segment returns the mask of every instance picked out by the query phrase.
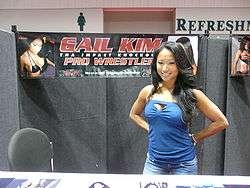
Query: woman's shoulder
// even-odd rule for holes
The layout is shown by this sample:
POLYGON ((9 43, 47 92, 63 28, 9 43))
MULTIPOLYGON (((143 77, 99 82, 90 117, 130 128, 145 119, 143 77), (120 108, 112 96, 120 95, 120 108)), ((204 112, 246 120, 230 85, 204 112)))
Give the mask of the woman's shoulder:
POLYGON ((198 89, 193 89, 193 94, 195 97, 198 103, 201 102, 207 101, 208 97, 206 96, 204 92, 198 89))
POLYGON ((141 90, 141 92, 149 94, 149 92, 150 94, 154 86, 151 84, 149 85, 144 86, 141 90))
POLYGON ((28 52, 24 52, 20 57, 20 60, 23 62, 27 62, 29 59, 27 53, 28 52))
POLYGON ((240 55, 243 51, 244 50, 239 49, 236 51, 236 55, 240 55))
POLYGON ((152 85, 148 85, 142 88, 139 95, 140 98, 147 99, 151 92, 154 86, 151 84, 152 85))

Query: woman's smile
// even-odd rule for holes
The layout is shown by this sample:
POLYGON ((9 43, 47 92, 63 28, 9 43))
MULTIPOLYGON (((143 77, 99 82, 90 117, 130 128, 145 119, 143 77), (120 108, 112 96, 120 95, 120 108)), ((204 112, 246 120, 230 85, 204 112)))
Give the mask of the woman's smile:
POLYGON ((162 79, 163 81, 174 80, 176 79, 178 74, 178 70, 177 66, 175 62, 175 58, 172 52, 167 49, 163 49, 159 54, 157 60, 157 72, 162 79))

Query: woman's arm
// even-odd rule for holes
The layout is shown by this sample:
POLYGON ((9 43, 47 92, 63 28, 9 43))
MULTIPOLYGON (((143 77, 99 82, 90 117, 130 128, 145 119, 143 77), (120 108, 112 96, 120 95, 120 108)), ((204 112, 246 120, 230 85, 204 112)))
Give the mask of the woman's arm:
POLYGON ((45 59, 47 59, 47 63, 50 65, 54 66, 55 68, 55 64, 47 58, 45 59))
POLYGON ((132 106, 129 116, 131 120, 133 120, 134 123, 140 127, 141 127, 147 131, 149 131, 149 127, 148 124, 145 119, 141 115, 147 102, 147 97, 151 91, 152 87, 151 85, 144 87, 140 92, 136 100, 132 106))
POLYGON ((198 142, 202 141, 204 139, 217 133, 222 131, 223 130, 228 127, 228 122, 226 118, 219 108, 201 91, 199 90, 193 90, 193 92, 195 96, 197 99, 197 107, 205 116, 207 118, 213 122, 199 132, 195 134, 194 135, 195 140, 198 142))
POLYGON ((21 57, 20 58, 20 73, 22 77, 24 74, 24 63, 21 57))
POLYGON ((235 75, 237 71, 237 64, 240 58, 241 52, 241 50, 238 50, 235 55, 234 61, 232 62, 231 73, 233 75, 235 75))
POLYGON ((27 56, 25 52, 21 57, 20 55, 20 70, 22 75, 24 73, 24 69, 26 69, 28 73, 31 73, 32 71, 32 65, 31 65, 27 56))
POLYGON ((196 75, 197 73, 197 68, 196 64, 192 64, 191 67, 192 65, 192 69, 193 75, 196 75))

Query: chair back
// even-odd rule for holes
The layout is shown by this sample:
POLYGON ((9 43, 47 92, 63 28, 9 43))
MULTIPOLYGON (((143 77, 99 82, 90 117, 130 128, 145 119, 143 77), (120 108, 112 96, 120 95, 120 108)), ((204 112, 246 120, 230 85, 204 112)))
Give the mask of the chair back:
POLYGON ((33 128, 24 128, 19 130, 11 137, 8 148, 8 158, 9 166, 11 171, 22 171, 37 172, 35 171, 42 172, 48 172, 53 170, 53 166, 51 162, 53 158, 53 150, 51 146, 51 142, 46 134, 40 130, 33 128))

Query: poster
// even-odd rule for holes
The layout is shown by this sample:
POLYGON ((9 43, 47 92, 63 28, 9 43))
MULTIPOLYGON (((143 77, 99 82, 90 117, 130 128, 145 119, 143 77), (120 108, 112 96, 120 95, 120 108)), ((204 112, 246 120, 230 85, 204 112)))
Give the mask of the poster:
POLYGON ((230 53, 229 53, 231 57, 230 58, 230 74, 232 77, 239 76, 250 76, 250 35, 233 35, 231 39, 231 44, 230 53))
POLYGON ((189 55, 193 69, 195 69, 194 74, 196 74, 198 63, 198 45, 199 39, 198 35, 192 35, 188 36, 180 35, 158 34, 126 34, 90 33, 52 33, 30 32, 17 32, 17 58, 20 75, 23 78, 44 78, 65 77, 69 77, 73 78, 78 77, 99 77, 103 78, 114 77, 150 77, 150 67, 153 57, 154 50, 160 46, 164 42, 174 40, 181 43, 189 55))

